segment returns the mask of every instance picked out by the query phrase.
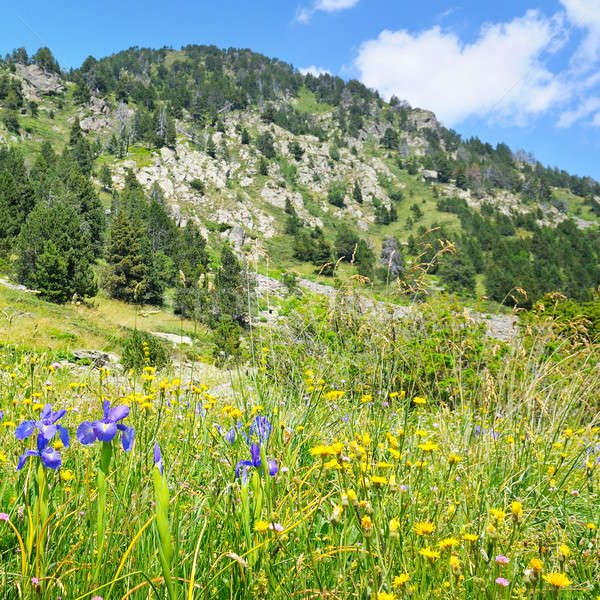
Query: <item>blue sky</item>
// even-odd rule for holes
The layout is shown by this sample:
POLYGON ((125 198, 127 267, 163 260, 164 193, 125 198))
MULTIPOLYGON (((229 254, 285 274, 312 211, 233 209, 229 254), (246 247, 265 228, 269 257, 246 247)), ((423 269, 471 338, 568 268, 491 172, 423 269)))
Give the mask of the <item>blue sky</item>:
POLYGON ((77 66, 90 54, 97 58, 134 45, 156 47, 201 43, 247 48, 286 60, 301 69, 325 70, 346 78, 355 77, 389 97, 393 93, 414 105, 434 110, 443 123, 466 136, 477 135, 488 142, 505 141, 514 149, 525 148, 545 164, 556 165, 576 174, 600 176, 600 0, 505 0, 501 2, 423 0, 419 2, 403 0, 265 0, 258 2, 226 0, 210 2, 204 0, 138 1, 62 1, 30 0, 21 6, 6 7, 0 31, 0 53, 24 45, 30 53, 42 45, 49 45, 63 67, 77 66))

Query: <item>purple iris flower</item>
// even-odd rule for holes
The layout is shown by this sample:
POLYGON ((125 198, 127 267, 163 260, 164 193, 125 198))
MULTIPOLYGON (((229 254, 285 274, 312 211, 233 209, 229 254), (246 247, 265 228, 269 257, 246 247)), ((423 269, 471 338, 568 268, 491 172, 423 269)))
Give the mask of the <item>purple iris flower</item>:
POLYGON ((233 427, 226 433, 225 433, 224 437, 227 442, 231 444, 235 441, 236 437, 236 431, 234 427, 233 427))
POLYGON ((15 431, 15 437, 20 440, 26 439, 32 435, 37 428, 39 435, 48 442, 58 433, 64 446, 68 448, 70 441, 68 430, 57 423, 67 412, 63 409, 53 413, 51 405, 47 404, 43 407, 39 421, 25 421, 18 426, 15 431))
POLYGON ((125 405, 121 405, 110 408, 110 401, 105 400, 103 406, 104 418, 93 422, 86 421, 80 424, 77 430, 77 438, 81 444, 88 445, 96 441, 111 442, 119 431, 123 432, 121 438, 123 449, 127 452, 132 449, 135 433, 133 428, 117 422, 128 416, 129 412, 129 407, 125 405))
POLYGON ((158 442, 156 442, 154 446, 154 461, 155 465, 159 470, 162 477, 163 474, 163 464, 162 457, 160 449, 158 442))
POLYGON ((4 416, 4 411, 0 410, 0 421, 3 420, 4 416))
POLYGON ((42 434, 38 434, 37 439, 37 451, 32 450, 28 450, 19 458, 17 470, 21 470, 25 465, 29 457, 38 456, 45 467, 52 469, 57 469, 61 466, 62 460, 60 453, 49 445, 48 447, 48 441, 42 434))
MULTIPOLYGON (((251 460, 243 460, 238 462, 236 466, 236 477, 241 477, 243 483, 245 484, 247 480, 247 468, 250 467, 259 468, 262 464, 260 456, 260 444, 254 443, 250 446, 251 460)), ((279 468, 275 460, 271 459, 267 459, 267 465, 269 476, 274 477, 278 472, 279 468)))

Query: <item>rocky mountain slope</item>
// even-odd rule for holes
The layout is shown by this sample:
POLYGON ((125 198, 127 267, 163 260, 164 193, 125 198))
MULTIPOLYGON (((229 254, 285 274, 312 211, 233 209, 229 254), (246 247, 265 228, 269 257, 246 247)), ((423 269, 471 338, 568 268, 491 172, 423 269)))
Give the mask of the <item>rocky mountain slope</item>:
MULTIPOLYGON (((179 224, 194 220, 211 243, 231 242, 239 254, 262 261, 268 257, 275 268, 297 270, 302 276, 317 277, 318 267, 298 251, 298 232, 289 229, 292 216, 297 228, 323 238, 333 248, 342 223, 352 228, 378 258, 384 239, 395 238, 405 249, 404 268, 419 261, 418 239, 424 238, 424 247, 437 237, 454 241, 469 235, 465 223, 476 218, 500 228, 510 223, 497 239, 503 242, 529 240, 538 231, 570 220, 576 228, 596 231, 600 186, 590 178, 578 178, 541 165, 523 153, 511 152, 503 143, 493 147, 476 139, 466 140, 440 124, 433 113, 393 99, 389 104, 357 82, 344 82, 338 78, 302 76, 289 65, 246 51, 219 51, 211 47, 191 46, 180 51, 132 49, 99 61, 89 58, 79 69, 66 74, 7 59, 0 73, 6 82, 0 88, 0 104, 10 113, 10 82, 20 84, 23 100, 17 110, 17 124, 5 118, 0 128, 0 143, 19 144, 32 163, 41 143, 47 140, 60 152, 77 121, 93 150, 93 178, 108 213, 115 209, 116 199, 130 169, 150 197, 159 194, 179 224), (438 232, 427 238, 430 227, 438 232)), ((490 292, 486 284, 494 243, 480 242, 480 248, 467 249, 467 242, 457 244, 476 273, 469 294, 490 292)), ((447 281, 434 279, 431 284, 447 288, 447 281)))

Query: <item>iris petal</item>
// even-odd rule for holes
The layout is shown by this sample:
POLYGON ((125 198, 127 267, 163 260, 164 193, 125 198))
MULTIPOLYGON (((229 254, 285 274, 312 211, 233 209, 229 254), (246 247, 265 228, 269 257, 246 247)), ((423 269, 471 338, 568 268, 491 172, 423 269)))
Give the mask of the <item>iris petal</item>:
POLYGON ((70 443, 70 438, 69 433, 67 429, 59 425, 56 425, 59 435, 64 447, 69 447, 70 443))
POLYGON ((128 416, 129 412, 129 406, 125 405, 120 405, 110 409, 108 413, 108 419, 114 422, 122 419, 128 416))
POLYGON ((268 466, 269 474, 272 478, 273 477, 278 473, 279 468, 275 460, 273 459, 268 459, 268 466))
POLYGON ((19 457, 18 463, 17 470, 21 470, 25 465, 27 461, 28 458, 32 456, 37 456, 36 452, 31 450, 27 450, 23 455, 19 457))
POLYGON ((53 469, 59 468, 62 463, 62 459, 60 453, 51 447, 46 447, 40 454, 41 460, 43 465, 48 468, 53 469))
POLYGON ((255 443, 254 442, 251 446, 250 450, 252 458, 252 466, 256 467, 260 466, 261 463, 260 458, 260 448, 259 444, 255 443))
POLYGON ((20 440, 24 439, 31 436, 35 428, 35 421, 25 421, 18 426, 15 431, 15 437, 20 440))
POLYGON ((96 438, 100 441, 106 442, 110 442, 115 436, 117 432, 117 427, 114 422, 110 421, 102 420, 104 421, 96 421, 92 424, 93 428, 96 438))
POLYGON ((247 469, 245 468, 249 466, 251 467, 255 465, 250 461, 239 461, 236 465, 236 477, 239 478, 240 476, 240 470, 243 466, 243 473, 245 473, 247 469))
POLYGON ((132 448, 135 436, 135 432, 134 428, 121 425, 116 426, 123 432, 121 438, 123 450, 128 453, 132 448))
POLYGON ((80 424, 77 430, 76 435, 78 441, 82 444, 87 445, 91 444, 95 442, 97 438, 92 425, 89 421, 85 421, 80 424))

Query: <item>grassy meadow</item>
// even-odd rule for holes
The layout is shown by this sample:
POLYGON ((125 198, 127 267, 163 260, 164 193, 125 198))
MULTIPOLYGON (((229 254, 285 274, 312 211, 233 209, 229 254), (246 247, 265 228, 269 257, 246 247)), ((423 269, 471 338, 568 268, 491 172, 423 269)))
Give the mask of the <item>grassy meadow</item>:
POLYGON ((394 322, 359 313, 352 290, 342 289, 336 303, 307 297, 291 303, 278 326, 251 330, 248 366, 222 374, 227 384, 214 387, 200 378, 155 369, 149 357, 140 372, 116 373, 90 368, 86 378, 57 357, 58 346, 33 349, 20 338, 10 344, 6 328, 0 360, 0 597, 48 600, 121 599, 296 598, 388 600, 405 598, 486 599, 530 598, 597 599, 600 595, 598 480, 600 449, 598 349, 575 336, 559 338, 551 322, 532 318, 519 339, 507 345, 488 338, 449 301, 430 301, 418 315, 394 322))

